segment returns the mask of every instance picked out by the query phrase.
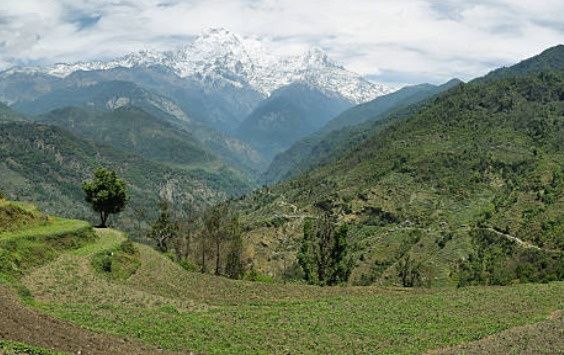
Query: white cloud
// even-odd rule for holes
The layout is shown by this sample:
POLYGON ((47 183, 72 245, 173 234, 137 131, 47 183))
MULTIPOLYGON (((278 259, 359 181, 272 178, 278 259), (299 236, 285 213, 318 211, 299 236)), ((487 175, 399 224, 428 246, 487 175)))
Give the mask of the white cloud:
POLYGON ((142 0, 130 1, 108 0, 0 0, 0 68, 18 64, 50 64, 61 61, 68 62, 110 58, 141 49, 169 49, 182 46, 202 30, 211 27, 226 27, 242 35, 263 39, 277 51, 298 51, 312 45, 326 49, 330 56, 350 69, 374 78, 396 83, 417 83, 420 78, 438 83, 456 75, 465 80, 483 74, 500 65, 510 64, 535 54, 550 46, 564 42, 564 25, 561 20, 564 4, 561 0, 488 0, 472 1, 450 0, 231 0, 142 0))

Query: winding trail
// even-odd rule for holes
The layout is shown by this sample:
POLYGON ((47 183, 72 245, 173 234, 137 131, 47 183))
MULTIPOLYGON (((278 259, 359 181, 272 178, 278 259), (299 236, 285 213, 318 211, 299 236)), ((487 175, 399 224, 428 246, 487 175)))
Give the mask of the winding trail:
POLYGON ((531 243, 524 241, 521 239, 510 234, 499 231, 499 230, 492 227, 482 227, 481 229, 487 230, 514 242, 522 248, 539 250, 543 250, 547 252, 556 252, 556 253, 560 252, 559 250, 555 250, 546 248, 543 248, 531 243))

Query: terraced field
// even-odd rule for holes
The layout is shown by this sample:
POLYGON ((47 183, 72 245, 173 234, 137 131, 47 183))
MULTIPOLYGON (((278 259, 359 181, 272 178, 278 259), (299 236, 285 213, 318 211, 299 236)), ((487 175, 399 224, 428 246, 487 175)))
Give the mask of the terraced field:
POLYGON ((0 312, 4 321, 0 324, 0 348, 9 353, 50 353, 32 346, 83 354, 180 352, 225 353, 412 353, 432 352, 449 353, 517 352, 553 353, 564 348, 562 340, 564 297, 564 283, 518 285, 506 287, 483 287, 428 289, 369 287, 320 287, 236 281, 186 271, 148 246, 136 245, 135 257, 139 263, 132 275, 122 279, 113 278, 93 266, 99 255, 113 257, 126 239, 122 232, 106 229, 93 230, 82 222, 50 218, 43 220, 38 214, 38 223, 0 234, 0 255, 5 261, 0 267, 0 275, 19 291, 26 305, 21 303, 7 285, 0 287, 0 312))
MULTIPOLYGON (((24 277, 22 281, 34 297, 39 308, 49 314, 102 333, 116 334, 132 339, 140 339, 148 345, 175 351, 195 351, 209 353, 315 353, 339 352, 418 353, 435 350, 457 352, 456 345, 471 342, 466 349, 473 350, 472 342, 511 328, 544 321, 551 313, 564 306, 564 283, 502 287, 477 287, 461 289, 414 290, 370 287, 324 288, 296 285, 267 284, 235 281, 187 272, 149 247, 139 245, 142 265, 132 277, 122 282, 111 281, 91 270, 89 259, 92 255, 115 247, 125 238, 119 232, 101 230, 98 242, 64 255, 24 277)), ((562 329, 560 319, 557 328, 562 329)))
POLYGON ((40 265, 55 265, 70 255, 89 255, 89 251, 109 247, 120 241, 120 236, 114 232, 96 231, 100 239, 93 243, 96 238, 89 224, 82 221, 68 220, 44 216, 30 206, 18 204, 9 204, 0 199, 2 220, 12 222, 14 215, 18 218, 24 216, 25 222, 17 229, 12 228, 0 234, 0 354, 59 354, 61 350, 67 353, 98 354, 120 353, 153 354, 161 351, 154 348, 147 348, 137 342, 120 337, 88 331, 79 326, 51 317, 29 307, 36 302, 22 283, 40 265), (16 289, 27 305, 22 302, 12 288, 16 289))

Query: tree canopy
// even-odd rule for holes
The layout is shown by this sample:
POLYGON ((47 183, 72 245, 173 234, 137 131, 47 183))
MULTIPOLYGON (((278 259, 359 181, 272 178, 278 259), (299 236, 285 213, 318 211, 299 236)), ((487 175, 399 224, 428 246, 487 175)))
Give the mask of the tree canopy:
POLYGON ((129 198, 126 191, 126 181, 118 178, 115 172, 102 167, 94 170, 94 181, 82 181, 82 188, 85 193, 85 200, 91 205, 95 212, 99 212, 101 221, 99 227, 103 228, 107 228, 107 220, 110 214, 116 214, 124 210, 129 198))

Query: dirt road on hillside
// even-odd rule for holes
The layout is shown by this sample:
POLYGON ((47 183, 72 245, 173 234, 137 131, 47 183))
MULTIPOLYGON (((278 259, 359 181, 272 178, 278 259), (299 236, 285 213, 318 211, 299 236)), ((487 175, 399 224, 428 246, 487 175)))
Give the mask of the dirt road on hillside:
POLYGON ((17 297, 9 287, 0 284, 0 339, 15 341, 52 350, 68 352, 75 354, 163 354, 168 353, 160 350, 147 348, 138 343, 119 337, 95 333, 63 321, 40 313, 26 307, 20 303, 17 297))

